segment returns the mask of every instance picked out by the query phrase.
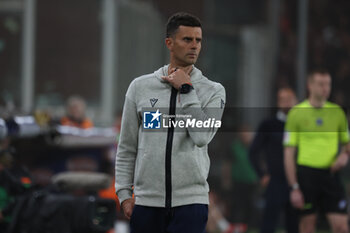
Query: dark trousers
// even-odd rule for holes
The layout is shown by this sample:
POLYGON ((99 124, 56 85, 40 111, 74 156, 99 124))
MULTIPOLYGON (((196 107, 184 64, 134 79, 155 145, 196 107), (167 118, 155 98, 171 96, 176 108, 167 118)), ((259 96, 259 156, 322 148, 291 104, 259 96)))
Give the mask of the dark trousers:
POLYGON ((292 207, 289 198, 289 189, 287 184, 285 180, 275 179, 272 177, 265 193, 266 197, 266 204, 264 210, 263 219, 260 233, 274 233, 279 222, 281 214, 286 218, 284 218, 285 228, 286 232, 291 233, 298 233, 298 219, 297 214, 298 214, 297 210, 292 207))
POLYGON ((203 204, 191 204, 193 205, 188 205, 170 208, 171 209, 152 207, 148 207, 137 205, 135 205, 131 218, 130 223, 131 233, 204 233, 208 217, 208 206, 203 204))

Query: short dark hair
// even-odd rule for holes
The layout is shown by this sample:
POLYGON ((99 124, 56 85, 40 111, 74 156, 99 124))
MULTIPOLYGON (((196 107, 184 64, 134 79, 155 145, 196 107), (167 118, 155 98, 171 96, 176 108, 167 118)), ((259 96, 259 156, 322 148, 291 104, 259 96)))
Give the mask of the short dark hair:
POLYGON ((188 13, 182 12, 178 12, 171 16, 168 20, 166 30, 166 37, 168 38, 172 36, 182 24, 182 26, 198 27, 202 28, 200 20, 195 16, 188 13))
POLYGON ((312 81, 315 74, 319 74, 326 75, 331 73, 325 68, 321 67, 316 67, 318 68, 314 68, 308 72, 307 80, 310 81, 312 81))

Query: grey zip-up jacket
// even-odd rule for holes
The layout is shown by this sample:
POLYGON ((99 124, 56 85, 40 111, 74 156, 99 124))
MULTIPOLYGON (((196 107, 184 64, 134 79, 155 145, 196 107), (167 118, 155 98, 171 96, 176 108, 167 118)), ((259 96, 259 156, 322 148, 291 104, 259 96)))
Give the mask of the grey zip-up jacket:
POLYGON ((173 128, 150 132, 143 128, 143 114, 144 108, 156 110, 160 109, 167 114, 182 114, 190 116, 194 119, 204 121, 210 118, 221 120, 225 102, 225 88, 220 84, 209 80, 203 76, 201 71, 194 66, 190 75, 194 89, 186 94, 181 94, 160 77, 168 75, 168 64, 153 73, 136 78, 131 83, 127 91, 123 110, 121 132, 116 159, 115 170, 116 192, 121 203, 132 196, 134 192, 136 205, 156 207, 173 207, 191 204, 209 204, 208 195, 209 189, 207 179, 210 164, 207 147, 217 131, 216 127, 209 127, 201 130, 191 127, 181 131, 173 128))

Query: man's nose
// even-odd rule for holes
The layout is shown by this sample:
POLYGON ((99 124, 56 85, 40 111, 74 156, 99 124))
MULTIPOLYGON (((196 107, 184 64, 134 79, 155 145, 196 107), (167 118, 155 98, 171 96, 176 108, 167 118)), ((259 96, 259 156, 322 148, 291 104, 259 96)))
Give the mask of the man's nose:
POLYGON ((192 41, 191 45, 191 49, 197 49, 198 47, 198 43, 196 41, 192 41))

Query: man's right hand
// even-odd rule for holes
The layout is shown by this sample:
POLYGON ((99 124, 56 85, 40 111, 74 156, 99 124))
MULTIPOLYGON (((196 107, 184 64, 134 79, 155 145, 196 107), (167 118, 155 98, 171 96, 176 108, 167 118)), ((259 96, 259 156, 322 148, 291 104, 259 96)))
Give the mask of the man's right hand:
POLYGON ((334 173, 340 170, 346 166, 348 162, 349 158, 348 154, 343 152, 344 153, 342 153, 338 156, 336 160, 331 167, 331 172, 334 173))
POLYGON ((135 203, 135 202, 134 198, 130 198, 125 200, 122 202, 122 207, 124 214, 126 217, 126 218, 130 220, 133 210, 135 203))
POLYGON ((290 196, 290 200, 293 207, 298 209, 302 209, 304 206, 304 198, 302 193, 300 189, 295 189, 291 191, 290 196))

